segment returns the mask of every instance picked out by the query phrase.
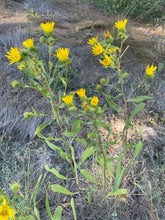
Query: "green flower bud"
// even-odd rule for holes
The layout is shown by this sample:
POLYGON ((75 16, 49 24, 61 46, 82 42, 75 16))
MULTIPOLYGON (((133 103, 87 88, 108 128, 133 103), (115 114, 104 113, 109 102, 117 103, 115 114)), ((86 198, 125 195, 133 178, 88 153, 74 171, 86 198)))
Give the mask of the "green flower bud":
POLYGON ((53 45, 55 41, 53 37, 49 37, 48 40, 48 42, 51 44, 49 45, 53 45))
POLYGON ((20 189, 21 185, 20 184, 16 182, 17 183, 15 183, 11 185, 10 186, 11 190, 14 192, 18 192, 20 189))
POLYGON ((34 116, 36 116, 31 112, 25 112, 24 115, 24 119, 29 119, 33 117, 34 116))
POLYGON ((100 83, 104 85, 105 84, 107 83, 105 79, 103 77, 100 81, 100 83))
POLYGON ((101 94, 102 92, 102 86, 98 84, 97 83, 97 87, 96 88, 98 93, 101 94))
POLYGON ((13 88, 19 88, 21 86, 19 82, 16 80, 14 80, 11 84, 13 88))

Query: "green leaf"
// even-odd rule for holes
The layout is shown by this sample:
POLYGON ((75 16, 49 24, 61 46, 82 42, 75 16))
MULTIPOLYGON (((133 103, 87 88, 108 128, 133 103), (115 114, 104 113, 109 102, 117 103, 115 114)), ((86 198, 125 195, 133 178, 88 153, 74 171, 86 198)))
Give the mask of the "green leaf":
POLYGON ((73 121, 74 124, 70 132, 68 131, 64 131, 64 133, 63 134, 68 137, 75 136, 78 134, 82 127, 82 124, 85 123, 81 120, 77 119, 73 121))
POLYGON ((86 145, 88 144, 85 140, 80 138, 76 138, 76 141, 80 143, 82 143, 86 145))
POLYGON ((66 86, 66 78, 60 75, 59 76, 59 77, 64 86, 66 86))
POLYGON ((127 102, 133 102, 138 103, 142 102, 146 100, 152 99, 154 97, 146 96, 140 96, 136 97, 132 99, 128 99, 127 102))
POLYGON ((129 115, 129 120, 142 110, 145 106, 145 103, 140 103, 142 104, 137 105, 133 110, 130 116, 129 115))
POLYGON ((49 204, 48 193, 46 193, 46 209, 48 214, 51 219, 53 219, 53 217, 51 213, 49 204))
POLYGON ((92 176, 87 170, 81 169, 80 171, 82 175, 86 177, 86 179, 87 179, 94 183, 99 184, 101 185, 102 184, 94 180, 94 178, 92 176))
POLYGON ((107 95, 105 95, 106 100, 108 104, 114 111, 118 112, 119 111, 118 106, 116 103, 110 100, 109 99, 107 95))
POLYGON ((44 141, 48 144, 49 147, 55 151, 58 151, 59 153, 63 152, 62 148, 52 143, 47 140, 44 141))
POLYGON ((110 192, 105 198, 109 197, 110 196, 115 196, 125 194, 127 193, 127 189, 118 189, 118 190, 110 192))
POLYGON ((15 220, 36 220, 36 218, 34 216, 30 215, 25 217, 23 216, 15 217, 15 220))
POLYGON ((133 159, 134 159, 138 156, 142 149, 143 145, 141 141, 139 141, 135 146, 135 151, 134 152, 133 159))
POLYGON ((51 119, 49 123, 47 124, 42 124, 39 126, 37 128, 35 132, 35 135, 41 138, 45 139, 46 137, 41 134, 40 132, 46 127, 51 124, 54 120, 55 119, 51 119))
POLYGON ((74 200, 75 199, 71 198, 71 205, 73 213, 74 219, 75 220, 77 220, 75 207, 74 200))
POLYGON ((127 77, 129 74, 126 72, 125 72, 120 76, 123 78, 127 77))
POLYGON ((74 164, 74 168, 77 169, 77 164, 75 158, 74 148, 70 145, 71 153, 72 159, 74 164))
POLYGON ((56 192, 68 195, 73 195, 78 193, 73 193, 66 189, 60 185, 56 184, 52 185, 49 186, 50 191, 56 192))
POLYGON ((95 151, 93 147, 89 147, 91 148, 86 148, 85 151, 84 151, 82 156, 81 159, 80 163, 77 165, 77 168, 88 158, 93 155, 95 151))
POLYGON ((36 215, 38 218, 38 220, 40 219, 39 212, 39 211, 36 206, 36 198, 37 192, 39 185, 40 182, 42 177, 42 174, 41 174, 38 179, 37 183, 35 187, 35 189, 32 196, 34 207, 34 211, 36 215))
POLYGON ((56 169, 54 168, 50 169, 48 165, 45 165, 45 169, 50 172, 52 173, 56 176, 58 177, 56 178, 62 179, 69 180, 72 178, 67 178, 64 176, 58 173, 56 169))
POLYGON ((125 168, 124 170, 124 168, 120 171, 121 172, 117 174, 119 175, 116 175, 115 181, 113 186, 113 190, 114 192, 118 190, 122 181, 123 176, 125 168))
POLYGON ((53 220, 61 220, 61 217, 63 209, 62 206, 58 206, 55 211, 54 213, 53 220))

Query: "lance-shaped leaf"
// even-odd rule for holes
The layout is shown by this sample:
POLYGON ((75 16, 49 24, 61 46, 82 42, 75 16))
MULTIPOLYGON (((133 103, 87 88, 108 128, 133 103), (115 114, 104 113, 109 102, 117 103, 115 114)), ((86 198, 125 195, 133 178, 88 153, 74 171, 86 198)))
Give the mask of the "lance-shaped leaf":
POLYGON ((45 165, 45 169, 50 172, 52 173, 60 179, 68 180, 72 178, 68 178, 58 173, 56 169, 54 168, 50 169, 48 165, 45 165))
POLYGON ((15 217, 15 220, 36 220, 36 218, 34 216, 30 215, 25 217, 23 216, 15 217))
POLYGON ((142 110, 145 106, 145 103, 140 103, 142 104, 137 105, 133 110, 131 113, 130 117, 129 115, 129 120, 142 110))
POLYGON ((152 99, 154 97, 146 96, 138 96, 132 99, 128 99, 127 102, 131 102, 138 103, 143 102, 143 101, 152 99))
POLYGON ((77 168, 88 158, 93 155, 95 151, 93 147, 88 147, 90 148, 86 148, 85 151, 84 151, 82 156, 81 159, 80 163, 77 165, 77 168))
POLYGON ((63 134, 68 137, 75 136, 78 134, 82 127, 82 123, 83 124, 85 123, 81 120, 77 119, 72 122, 74 124, 70 132, 68 131, 64 131, 64 133, 63 134))
POLYGON ((61 217, 63 209, 62 206, 58 206, 55 211, 53 216, 53 220, 61 220, 61 217))
POLYGON ((127 193, 127 189, 118 189, 118 190, 110 192, 104 199, 105 199, 110 196, 115 196, 125 194, 127 193))
POLYGON ((52 192, 56 192, 68 195, 73 195, 78 193, 73 193, 68 190, 60 185, 56 184, 52 185, 50 185, 49 188, 52 192))
POLYGON ((84 177, 94 183, 99 184, 101 185, 102 184, 94 180, 94 178, 92 176, 87 170, 81 169, 80 171, 83 176, 86 176, 84 177))
POLYGON ((143 145, 141 141, 139 141, 135 146, 135 151, 134 152, 133 159, 134 159, 138 156, 142 149, 143 145))
POLYGON ((74 219, 75 220, 77 220, 75 207, 74 200, 75 199, 71 198, 71 205, 73 213, 74 219))
POLYGON ((106 100, 108 104, 114 111, 118 112, 119 111, 118 106, 116 103, 110 100, 109 99, 107 95, 105 95, 106 100))

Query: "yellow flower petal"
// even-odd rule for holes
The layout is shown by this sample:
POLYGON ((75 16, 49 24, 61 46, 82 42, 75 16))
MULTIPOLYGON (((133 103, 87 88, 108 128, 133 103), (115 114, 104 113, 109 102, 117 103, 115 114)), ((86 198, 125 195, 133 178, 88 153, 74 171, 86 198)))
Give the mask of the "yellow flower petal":
POLYGON ((80 89, 76 92, 80 97, 85 97, 85 89, 82 88, 80 89))
POLYGON ((104 65, 102 66, 109 66, 111 64, 111 60, 109 56, 107 55, 105 55, 105 59, 102 61, 99 62, 102 64, 104 65))
POLYGON ((11 209, 10 206, 6 206, 6 200, 4 197, 3 201, 3 205, 1 206, 0 207, 0 220, 8 220, 9 216, 11 220, 14 220, 15 218, 15 210, 11 209))
POLYGON ((11 48, 10 52, 7 52, 8 55, 4 55, 9 59, 10 63, 11 64, 12 64, 16 62, 19 62, 21 59, 21 55, 18 49, 19 48, 11 48))
POLYGON ((91 100, 91 105, 93 106, 97 106, 99 101, 98 97, 94 96, 91 100))
POLYGON ((57 54, 55 55, 60 61, 64 61, 68 59, 69 53, 69 49, 67 48, 63 49, 65 48, 58 48, 60 49, 56 50, 57 54))
POLYGON ((53 32, 53 30, 55 23, 53 22, 47 22, 46 24, 42 23, 40 26, 44 31, 48 33, 53 32))
POLYGON ((146 68, 146 75, 151 76, 156 72, 157 66, 153 66, 153 64, 150 68, 149 66, 149 64, 146 68))
POLYGON ((127 23, 127 19, 124 20, 116 22, 114 26, 119 30, 124 29, 125 29, 127 23))
POLYGON ((61 99, 65 102, 64 103, 68 105, 73 103, 73 95, 69 95, 64 97, 61 99))
POLYGON ((99 44, 101 43, 97 43, 93 48, 92 46, 92 51, 95 56, 99 55, 103 53, 103 49, 101 45, 99 44))
POLYGON ((26 48, 30 48, 34 46, 33 43, 34 43, 34 39, 30 38, 31 39, 28 39, 22 43, 26 48))
POLYGON ((91 45, 94 45, 95 42, 96 44, 97 40, 97 36, 96 38, 92 37, 94 38, 89 39, 87 43, 91 45))

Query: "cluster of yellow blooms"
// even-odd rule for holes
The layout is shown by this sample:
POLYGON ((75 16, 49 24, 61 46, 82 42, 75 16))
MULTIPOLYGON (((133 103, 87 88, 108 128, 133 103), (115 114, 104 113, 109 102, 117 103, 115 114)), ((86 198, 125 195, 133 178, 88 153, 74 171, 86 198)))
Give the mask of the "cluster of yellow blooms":
MULTIPOLYGON (((82 88, 80 89, 74 93, 78 93, 77 94, 80 98, 82 102, 82 105, 85 110, 90 109, 89 102, 92 107, 96 107, 97 106, 99 101, 98 97, 94 96, 92 97, 94 98, 89 98, 89 100, 86 96, 86 90, 82 88)), ((73 100, 73 95, 68 95, 66 96, 65 96, 61 99, 63 100, 65 104, 73 106, 74 105, 73 100)))
MULTIPOLYGON (((10 64, 17 63, 18 63, 18 67, 19 69, 23 69, 24 65, 23 64, 24 62, 22 54, 23 48, 20 49, 20 50, 17 48, 11 48, 9 53, 8 51, 6 57, 9 59, 10 63, 10 64)), ((58 48, 60 49, 56 50, 56 54, 53 56, 56 56, 59 60, 59 61, 63 62, 68 60, 69 53, 69 49, 67 48, 58 48)), ((53 30, 55 23, 53 22, 48 22, 45 24, 43 23, 39 26, 43 29, 44 33, 52 35, 53 34, 53 30)), ((23 42, 22 44, 25 49, 30 49, 34 47, 34 39, 30 38, 23 42)), ((33 64, 35 64, 34 61, 33 64)))
POLYGON ((0 206, 0 220, 8 220, 9 216, 11 220, 15 219, 15 210, 11 209, 9 205, 8 207, 6 204, 6 200, 4 197, 2 206, 0 206))
MULTIPOLYGON (((98 41, 98 37, 93 37, 90 39, 89 39, 87 43, 91 45, 92 45, 92 52, 94 56, 96 56, 100 55, 101 58, 103 58, 103 60, 99 60, 99 61, 105 68, 109 67, 114 68, 114 65, 115 59, 117 56, 117 51, 121 51, 120 50, 119 48, 112 45, 113 39, 108 30, 107 33, 104 34, 104 41, 100 42, 98 41)), ((115 26, 118 30, 118 37, 122 38, 124 36, 126 40, 127 36, 125 33, 126 31, 127 18, 126 20, 119 21, 115 23, 114 28, 115 26)), ((145 72, 147 77, 150 78, 152 78, 157 68, 157 66, 153 66, 153 64, 150 68, 149 65, 148 65, 145 72)))

